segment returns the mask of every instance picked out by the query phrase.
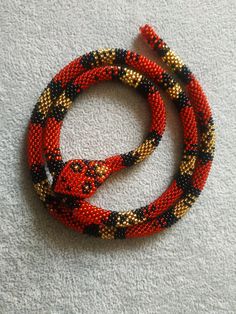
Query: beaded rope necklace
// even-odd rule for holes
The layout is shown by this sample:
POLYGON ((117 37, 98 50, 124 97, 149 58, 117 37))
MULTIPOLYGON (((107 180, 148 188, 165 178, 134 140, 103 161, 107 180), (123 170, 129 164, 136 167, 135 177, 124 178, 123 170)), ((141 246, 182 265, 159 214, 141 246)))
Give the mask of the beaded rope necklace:
POLYGON ((214 125, 209 104, 205 95, 198 81, 189 69, 183 62, 154 31, 148 24, 140 28, 141 34, 148 44, 177 76, 185 87, 186 94, 173 77, 154 62, 139 54, 122 49, 103 49, 90 52, 76 59, 63 68, 50 82, 41 95, 33 111, 30 122, 28 134, 28 160, 33 182, 34 188, 52 216, 70 228, 76 231, 105 239, 119 239, 148 236, 169 227, 185 215, 202 191, 208 176, 214 155, 215 141, 214 125), (63 120, 75 97, 90 86, 100 81, 114 80, 123 82, 139 91, 146 99, 151 109, 152 117, 150 129, 143 143, 135 149, 127 153, 109 157, 104 160, 91 160, 77 159, 64 162, 60 150, 60 133, 63 120), (164 132, 166 121, 165 109, 163 101, 158 90, 159 86, 165 91, 177 108, 183 128, 184 140, 183 154, 178 171, 172 182, 164 193, 150 204, 134 210, 116 212, 103 209, 89 203, 88 198, 95 193, 97 189, 112 173, 139 163, 150 155, 157 146, 164 132), (50 184, 46 170, 46 164, 53 180, 50 184))

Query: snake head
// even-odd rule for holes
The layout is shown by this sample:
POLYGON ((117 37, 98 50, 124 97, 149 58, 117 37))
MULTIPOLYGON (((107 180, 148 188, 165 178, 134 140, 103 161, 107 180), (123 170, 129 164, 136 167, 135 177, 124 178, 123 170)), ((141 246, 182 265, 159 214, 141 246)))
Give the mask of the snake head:
POLYGON ((88 160, 75 159, 67 162, 64 167, 61 171, 53 185, 54 187, 54 192, 64 195, 68 195, 82 199, 88 198, 94 194, 99 186, 106 180, 113 170, 107 165, 105 161, 98 160, 86 161, 88 160))

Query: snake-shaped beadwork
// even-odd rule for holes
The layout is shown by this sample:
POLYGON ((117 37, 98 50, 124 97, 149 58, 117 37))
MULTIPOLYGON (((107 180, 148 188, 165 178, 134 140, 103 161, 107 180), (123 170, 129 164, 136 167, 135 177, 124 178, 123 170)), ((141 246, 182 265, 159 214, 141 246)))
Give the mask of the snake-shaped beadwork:
POLYGON ((28 159, 34 187, 37 193, 48 209, 51 215, 67 226, 77 231, 106 239, 120 239, 146 236, 160 231, 171 226, 187 212, 200 194, 204 186, 211 167, 215 145, 215 139, 214 126, 211 111, 206 97, 198 81, 189 69, 183 62, 154 31, 148 24, 140 28, 141 33, 151 48, 155 50, 161 58, 176 75, 185 87, 186 93, 174 78, 157 64, 143 56, 136 53, 122 49, 102 49, 88 53, 76 59, 66 66, 55 76, 42 93, 33 111, 30 122, 28 134, 28 159), (62 126, 63 118, 77 96, 91 85, 103 80, 114 80, 124 82, 139 91, 147 100, 150 106, 152 114, 152 121, 150 129, 143 143, 138 147, 130 152, 110 157, 104 160, 92 160, 77 159, 64 162, 60 150, 60 131, 62 126), (163 134, 166 122, 164 104, 158 90, 159 86, 165 91, 177 108, 183 128, 184 139, 183 154, 178 171, 172 182, 164 193, 150 204, 134 210, 116 212, 100 208, 91 204, 87 200, 108 177, 114 172, 133 165, 143 160, 151 154, 157 146, 163 134), (51 185, 46 169, 46 164, 53 180, 51 185))

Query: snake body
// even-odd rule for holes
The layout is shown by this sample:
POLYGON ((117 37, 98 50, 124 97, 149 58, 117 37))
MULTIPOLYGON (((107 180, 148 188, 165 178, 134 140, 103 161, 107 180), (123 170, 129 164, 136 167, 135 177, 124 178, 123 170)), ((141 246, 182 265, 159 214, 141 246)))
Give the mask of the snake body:
POLYGON ((207 99, 197 79, 184 63, 155 32, 151 26, 145 25, 139 29, 143 37, 151 48, 160 56, 162 60, 179 79, 181 85, 168 73, 161 67, 147 58, 134 52, 121 49, 101 49, 87 53, 77 58, 66 66, 55 76, 42 93, 31 115, 28 134, 28 161, 32 177, 34 188, 51 215, 65 225, 77 231, 105 239, 120 239, 147 236, 166 229, 183 217, 189 210, 200 194, 203 189, 211 167, 215 146, 215 133, 211 110, 207 99), (60 132, 64 118, 74 99, 82 92, 98 81, 114 80, 123 82, 134 88, 146 98, 152 113, 152 120, 150 129, 143 143, 130 152, 110 157, 104 160, 94 160, 76 159, 64 162, 60 150, 60 132), (167 190, 159 197, 150 204, 137 209, 117 212, 100 208, 89 203, 87 199, 96 192, 97 188, 114 172, 134 165, 148 157, 154 150, 160 141, 165 128, 165 107, 159 92, 159 88, 165 91, 177 108, 183 128, 183 153, 179 168, 167 190), (50 184, 46 167, 54 180, 50 184), (181 86, 185 86, 185 92, 181 86))

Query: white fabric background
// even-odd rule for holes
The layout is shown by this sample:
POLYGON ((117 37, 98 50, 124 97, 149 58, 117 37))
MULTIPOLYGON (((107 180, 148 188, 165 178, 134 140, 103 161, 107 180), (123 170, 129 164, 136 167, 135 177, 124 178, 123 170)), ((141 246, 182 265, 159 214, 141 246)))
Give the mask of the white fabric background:
MULTIPOLYGON (((116 1, 92 1, 2 0, 0 6, 1 45, 0 50, 0 159, 0 205, 0 313, 235 313, 235 204, 236 198, 235 185, 236 137, 235 74, 235 22, 236 8, 234 0, 212 1, 208 0, 116 1), (172 48, 177 52, 196 74, 208 95, 214 114, 217 130, 217 147, 213 168, 205 189, 200 198, 188 215, 166 232, 144 239, 107 242, 77 234, 50 218, 33 191, 26 162, 25 138, 28 121, 35 103, 42 90, 56 72, 78 55, 100 47, 123 47, 137 51, 156 60, 154 55, 137 35, 139 26, 146 22, 151 23, 172 48)), ((128 151, 140 142, 148 128, 150 117, 145 101, 128 87, 113 83, 105 83, 92 88, 78 99, 66 118, 62 133, 62 145, 65 158, 81 157, 88 158, 102 158, 111 154, 128 151)), ((153 200, 167 187, 177 167, 181 152, 181 130, 176 112, 172 105, 167 104, 168 124, 161 144, 149 159, 139 165, 115 175, 103 185, 93 199, 93 203, 115 210, 135 208, 153 200)))

